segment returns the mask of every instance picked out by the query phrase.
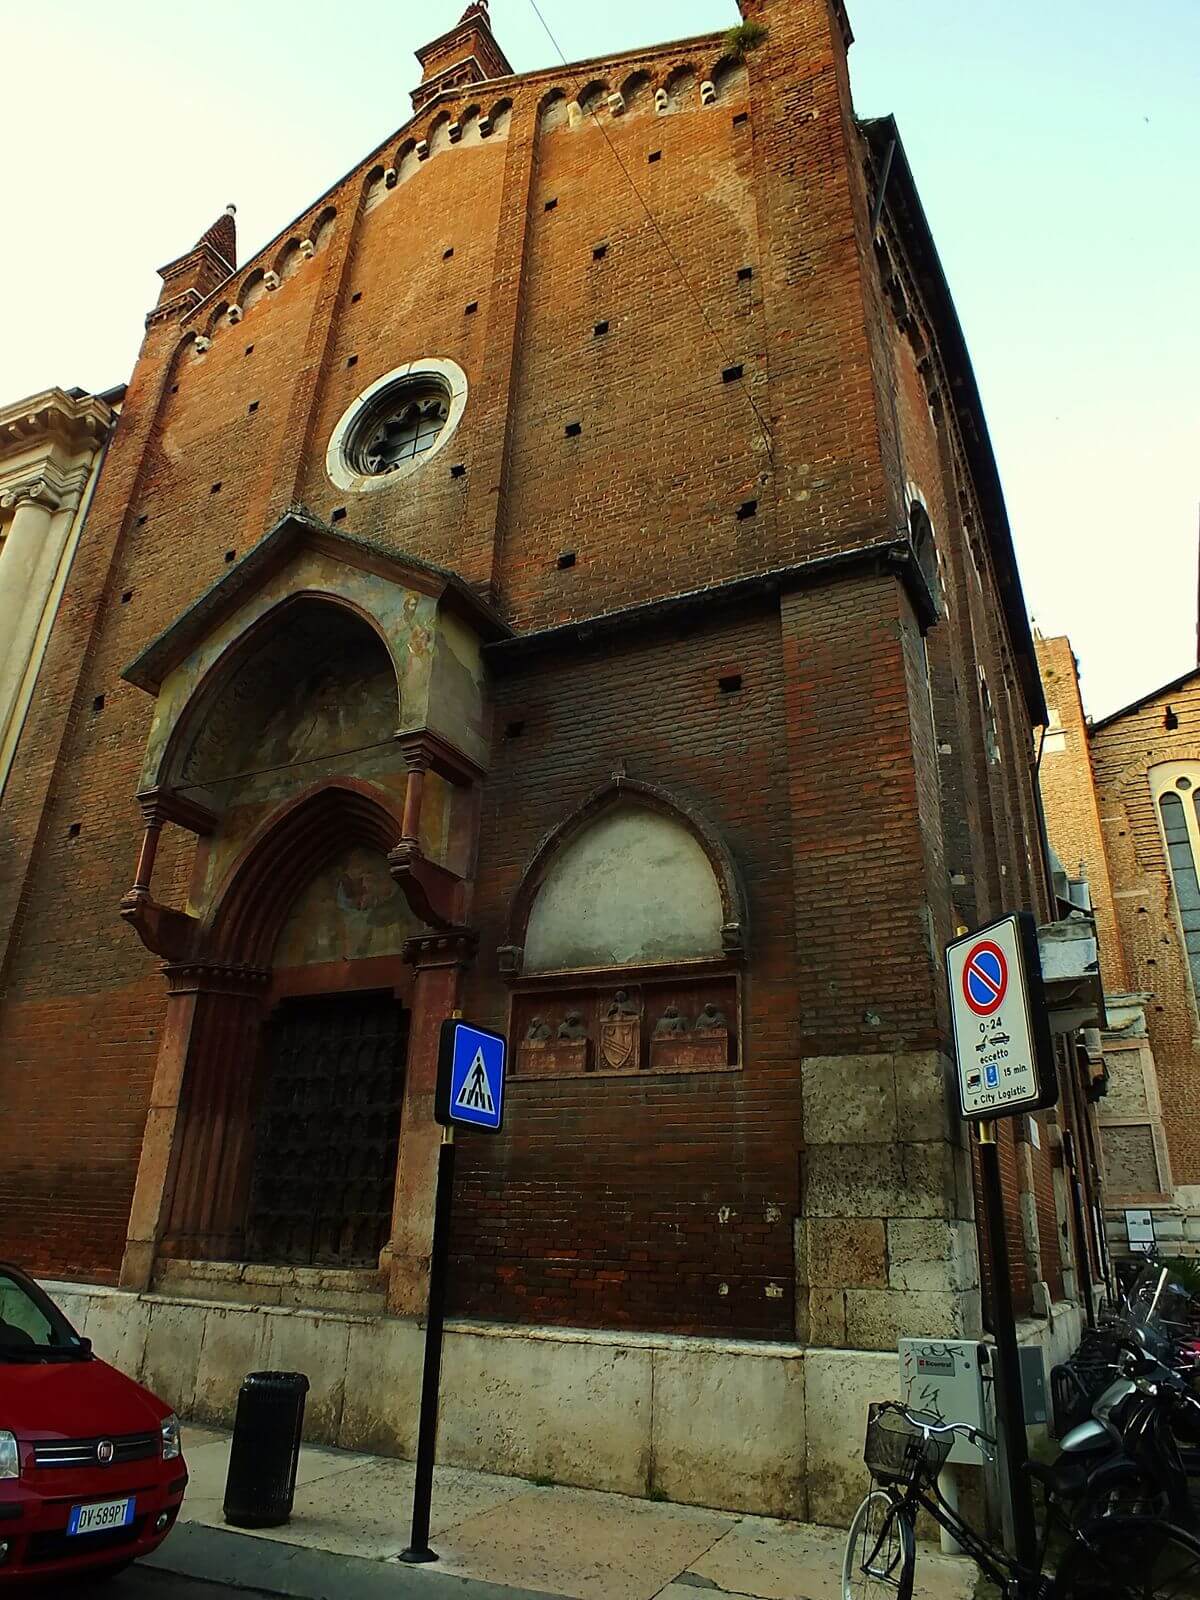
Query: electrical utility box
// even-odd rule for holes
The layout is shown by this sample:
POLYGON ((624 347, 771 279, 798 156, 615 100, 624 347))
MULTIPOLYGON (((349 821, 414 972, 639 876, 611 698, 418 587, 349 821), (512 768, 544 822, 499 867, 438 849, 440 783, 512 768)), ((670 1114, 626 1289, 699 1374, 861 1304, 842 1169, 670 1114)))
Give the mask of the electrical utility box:
MULTIPOLYGON (((994 1436, 990 1402, 991 1384, 988 1347, 974 1340, 900 1340, 900 1400, 912 1411, 922 1413, 941 1423, 965 1423, 989 1436, 994 1436)), ((951 1463, 979 1465, 985 1460, 979 1448, 959 1436, 950 1457, 951 1463)))

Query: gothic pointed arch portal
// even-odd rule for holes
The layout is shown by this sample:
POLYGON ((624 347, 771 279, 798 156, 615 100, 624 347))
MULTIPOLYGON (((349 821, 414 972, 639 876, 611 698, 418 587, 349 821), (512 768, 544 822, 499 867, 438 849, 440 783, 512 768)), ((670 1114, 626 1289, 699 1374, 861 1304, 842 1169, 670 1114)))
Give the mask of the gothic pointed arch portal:
POLYGON ((232 1260, 308 1266, 374 1268, 390 1234, 412 985, 404 953, 409 941, 423 932, 388 870, 388 851, 401 833, 402 818, 385 795, 351 779, 317 786, 283 811, 248 845, 198 936, 197 959, 167 966, 172 995, 186 998, 190 1019, 158 1255, 186 1260, 232 1260))
MULTIPOLYGON (((465 922, 480 780, 488 762, 481 648, 507 630, 455 575, 333 531, 304 513, 290 513, 138 656, 124 676, 157 700, 138 797, 147 824, 135 880, 120 912, 149 950, 163 959, 169 994, 121 1278, 131 1288, 152 1285, 164 1259, 380 1268, 403 1257, 417 1296, 425 1248, 419 1184, 402 1204, 396 1177, 421 1117, 401 1113, 412 1092, 423 1093, 433 1007, 443 1016, 474 939, 465 922), (196 837, 186 888, 179 869, 186 848, 173 843, 174 906, 155 900, 152 883, 160 834, 169 825, 196 837), (454 981, 425 976, 427 964, 454 981)), ((410 1177, 425 1156, 409 1150, 410 1177)))

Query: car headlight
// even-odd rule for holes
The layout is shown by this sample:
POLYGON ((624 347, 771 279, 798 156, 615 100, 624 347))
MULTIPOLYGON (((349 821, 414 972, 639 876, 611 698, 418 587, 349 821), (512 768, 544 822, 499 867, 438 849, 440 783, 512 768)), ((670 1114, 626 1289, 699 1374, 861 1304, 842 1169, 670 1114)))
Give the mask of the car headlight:
POLYGON ((0 1480, 17 1479, 20 1475, 20 1461, 17 1440, 11 1432, 0 1431, 0 1480))
POLYGON ((179 1458, 181 1454, 181 1434, 179 1418, 174 1414, 170 1414, 161 1424, 162 1459, 171 1460, 179 1458))

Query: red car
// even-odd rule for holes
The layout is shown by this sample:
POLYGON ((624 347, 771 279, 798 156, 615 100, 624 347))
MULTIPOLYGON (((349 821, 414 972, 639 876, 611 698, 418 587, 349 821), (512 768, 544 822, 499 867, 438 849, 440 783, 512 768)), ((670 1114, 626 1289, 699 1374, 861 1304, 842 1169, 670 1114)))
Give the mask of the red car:
POLYGON ((152 1394, 99 1359, 38 1285, 16 1268, 0 1263, 0 1589, 42 1579, 57 1583, 76 1575, 93 1579, 113 1573, 159 1546, 175 1522, 188 1480, 177 1418, 152 1394))

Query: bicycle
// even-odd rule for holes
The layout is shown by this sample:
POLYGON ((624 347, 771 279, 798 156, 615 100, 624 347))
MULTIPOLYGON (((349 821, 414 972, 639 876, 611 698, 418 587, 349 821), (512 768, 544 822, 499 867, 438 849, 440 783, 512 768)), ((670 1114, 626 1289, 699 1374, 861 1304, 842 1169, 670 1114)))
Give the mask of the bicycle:
POLYGON ((887 1401, 870 1407, 864 1456, 874 1484, 851 1520, 842 1571, 842 1600, 912 1600, 917 1555, 915 1523, 921 1509, 946 1531, 1006 1600, 1200 1600, 1200 1540, 1159 1517, 1148 1515, 1108 1515, 1078 1526, 1060 1515, 1048 1474, 1032 1469, 1046 1488, 1047 1514, 1039 1542, 1036 1569, 1027 1568, 978 1533, 941 1496, 936 1483, 957 1438, 964 1438, 989 1455, 995 1442, 968 1424, 943 1423, 887 1401), (1045 1571, 1052 1530, 1061 1527, 1068 1541, 1054 1573, 1045 1571))

